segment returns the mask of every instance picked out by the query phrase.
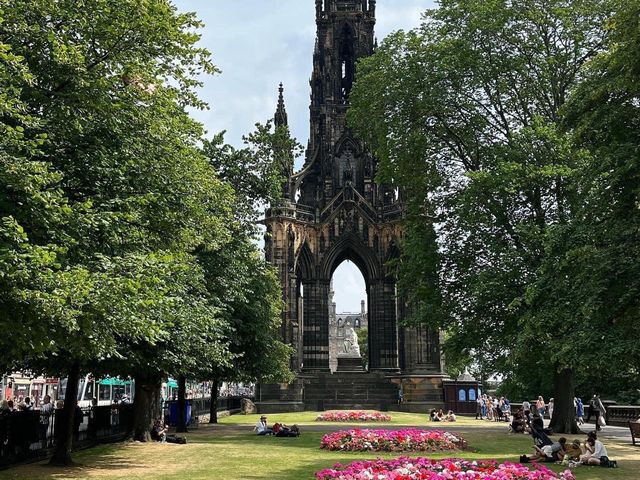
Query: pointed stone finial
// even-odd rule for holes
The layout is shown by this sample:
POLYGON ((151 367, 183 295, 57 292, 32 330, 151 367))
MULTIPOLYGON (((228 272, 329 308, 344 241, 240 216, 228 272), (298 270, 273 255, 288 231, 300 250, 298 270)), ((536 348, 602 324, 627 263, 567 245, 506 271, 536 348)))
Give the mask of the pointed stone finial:
POLYGON ((283 92, 284 92, 283 84, 281 82, 279 85, 279 93, 277 109, 274 117, 274 121, 276 126, 288 126, 288 117, 286 111, 283 92))
POLYGON ((457 379, 458 382, 476 382, 476 380, 470 373, 468 369, 468 367, 466 367, 464 373, 460 375, 457 379))

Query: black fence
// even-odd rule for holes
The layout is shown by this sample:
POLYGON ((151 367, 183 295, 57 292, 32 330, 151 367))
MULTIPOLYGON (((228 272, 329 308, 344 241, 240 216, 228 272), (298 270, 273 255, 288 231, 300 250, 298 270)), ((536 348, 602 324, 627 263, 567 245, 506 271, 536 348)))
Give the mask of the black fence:
MULTIPOLYGON (((199 422, 199 417, 210 414, 211 398, 206 396, 205 398, 187 399, 187 423, 192 426, 196 426, 199 422)), ((217 403, 217 412, 227 412, 236 413, 240 411, 242 406, 242 399, 247 398, 253 401, 253 397, 235 396, 219 397, 217 403)), ((177 420, 177 400, 169 400, 164 403, 163 408, 165 423, 172 427, 176 426, 177 420)))
MULTIPOLYGON (((0 468, 6 467, 17 462, 47 457, 55 446, 57 438, 56 427, 62 420, 62 409, 57 409, 46 415, 41 415, 41 410, 4 412, 0 416, 0 468)), ((74 448, 81 448, 100 443, 120 441, 124 439, 133 426, 133 405, 129 404, 103 406, 76 410, 74 434, 74 448)))

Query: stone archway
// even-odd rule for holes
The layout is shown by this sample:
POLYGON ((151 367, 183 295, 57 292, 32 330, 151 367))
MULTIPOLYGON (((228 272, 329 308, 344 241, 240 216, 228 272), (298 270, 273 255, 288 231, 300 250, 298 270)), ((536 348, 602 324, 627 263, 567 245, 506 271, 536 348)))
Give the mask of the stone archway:
POLYGON ((399 367, 398 358, 398 333, 396 313, 395 279, 384 275, 384 259, 352 232, 347 232, 337 240, 324 257, 321 264, 320 273, 322 277, 330 280, 335 269, 345 260, 350 260, 359 268, 364 278, 367 292, 369 319, 369 371, 378 371, 397 372, 399 367))

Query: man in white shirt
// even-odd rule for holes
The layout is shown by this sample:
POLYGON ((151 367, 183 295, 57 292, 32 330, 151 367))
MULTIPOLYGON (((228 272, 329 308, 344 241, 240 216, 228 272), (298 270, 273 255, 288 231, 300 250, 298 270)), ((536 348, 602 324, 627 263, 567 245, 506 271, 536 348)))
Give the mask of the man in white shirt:
POLYGON ((256 432, 257 430, 257 435, 272 435, 274 434, 273 430, 268 427, 267 422, 267 417, 263 415, 257 423, 254 429, 256 432))

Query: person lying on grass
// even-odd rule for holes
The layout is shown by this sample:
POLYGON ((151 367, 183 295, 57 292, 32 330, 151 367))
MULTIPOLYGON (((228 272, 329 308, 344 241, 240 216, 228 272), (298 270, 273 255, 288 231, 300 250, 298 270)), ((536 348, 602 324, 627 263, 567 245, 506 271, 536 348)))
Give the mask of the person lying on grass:
POLYGON ((534 456, 528 458, 524 456, 520 459, 525 463, 531 461, 553 462, 560 461, 564 458, 565 452, 565 447, 567 441, 565 437, 561 437, 558 441, 550 445, 545 445, 541 447, 535 445, 532 447, 536 450, 534 456))
POLYGON ((273 431, 277 437, 296 437, 300 435, 298 426, 294 424, 290 428, 286 425, 278 423, 275 423, 273 427, 273 431))

